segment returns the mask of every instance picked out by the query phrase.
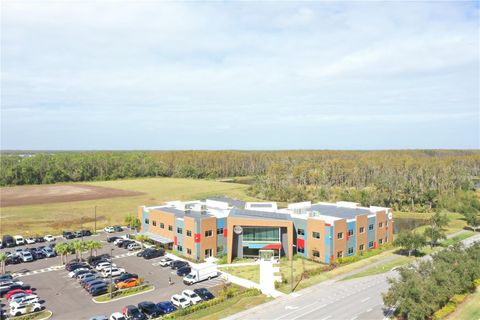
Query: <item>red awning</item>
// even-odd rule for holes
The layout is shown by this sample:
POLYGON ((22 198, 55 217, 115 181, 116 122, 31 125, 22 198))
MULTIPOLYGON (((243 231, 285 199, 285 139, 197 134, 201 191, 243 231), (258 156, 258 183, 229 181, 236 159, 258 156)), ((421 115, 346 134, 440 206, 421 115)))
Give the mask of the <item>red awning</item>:
POLYGON ((261 248, 263 249, 261 250, 266 249, 275 249, 280 250, 281 248, 281 244, 271 244, 267 245, 261 248))

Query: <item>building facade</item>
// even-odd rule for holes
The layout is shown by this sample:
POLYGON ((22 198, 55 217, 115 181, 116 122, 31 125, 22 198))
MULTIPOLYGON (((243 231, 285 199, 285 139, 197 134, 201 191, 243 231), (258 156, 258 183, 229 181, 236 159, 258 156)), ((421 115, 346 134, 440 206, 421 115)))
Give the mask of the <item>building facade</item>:
POLYGON ((287 208, 278 209, 276 203, 248 203, 225 197, 218 197, 204 200, 186 201, 173 201, 161 206, 151 207, 142 206, 138 208, 138 216, 141 222, 141 233, 147 235, 151 240, 176 251, 188 258, 195 260, 203 260, 212 256, 226 255, 229 263, 236 257, 241 258, 257 257, 262 254, 270 254, 274 256, 286 256, 290 258, 295 254, 324 263, 331 263, 337 259, 356 255, 393 241, 393 230, 392 209, 381 207, 361 207, 357 203, 345 202, 312 204, 308 202, 290 204, 287 208))

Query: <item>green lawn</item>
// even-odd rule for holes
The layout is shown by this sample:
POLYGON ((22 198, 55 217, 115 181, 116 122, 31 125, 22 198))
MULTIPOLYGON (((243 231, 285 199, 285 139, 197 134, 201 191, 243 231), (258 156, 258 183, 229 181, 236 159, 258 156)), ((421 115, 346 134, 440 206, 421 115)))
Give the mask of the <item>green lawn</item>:
POLYGON ((366 270, 350 276, 343 278, 342 281, 348 280, 356 278, 374 275, 384 273, 390 271, 392 268, 400 266, 408 263, 414 260, 414 257, 399 256, 393 260, 383 264, 370 268, 366 270))
POLYGON ((456 311, 445 319, 450 320, 480 320, 480 288, 476 292, 463 303, 458 306, 456 311))
POLYGON ((254 265, 250 266, 246 266, 230 267, 221 268, 221 270, 231 274, 235 276, 243 278, 252 281, 256 283, 259 283, 260 279, 260 269, 259 265, 254 265))
POLYGON ((80 229, 82 217, 84 227, 93 228, 94 212, 94 207, 97 206, 97 228, 112 224, 119 224, 124 222, 124 216, 129 213, 136 213, 138 205, 158 205, 165 201, 176 200, 198 199, 216 195, 225 195, 245 200, 257 200, 246 195, 246 189, 250 186, 242 184, 220 182, 208 180, 180 179, 170 178, 149 178, 140 179, 94 182, 81 183, 112 188, 144 192, 146 194, 138 196, 70 202, 1 208, 1 233, 6 234, 16 234, 20 232, 25 236, 50 233, 55 234, 65 229, 80 229))
MULTIPOLYGON (((464 219, 463 215, 456 213, 448 212, 447 215, 449 217, 450 221, 446 229, 446 234, 451 234, 464 229, 468 225, 464 219)), ((398 218, 421 219, 428 219, 435 213, 430 213, 408 212, 393 212, 393 219, 398 218)), ((420 233, 424 233, 423 232, 427 226, 420 226, 414 230, 420 233)))

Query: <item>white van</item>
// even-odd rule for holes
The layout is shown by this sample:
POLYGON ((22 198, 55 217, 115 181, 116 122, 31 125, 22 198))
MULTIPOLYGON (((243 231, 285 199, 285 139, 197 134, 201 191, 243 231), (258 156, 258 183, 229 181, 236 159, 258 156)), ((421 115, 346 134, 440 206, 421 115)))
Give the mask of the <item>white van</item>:
POLYGON ((20 245, 24 245, 25 243, 24 238, 20 235, 16 235, 15 237, 14 235, 14 240, 17 246, 20 245))

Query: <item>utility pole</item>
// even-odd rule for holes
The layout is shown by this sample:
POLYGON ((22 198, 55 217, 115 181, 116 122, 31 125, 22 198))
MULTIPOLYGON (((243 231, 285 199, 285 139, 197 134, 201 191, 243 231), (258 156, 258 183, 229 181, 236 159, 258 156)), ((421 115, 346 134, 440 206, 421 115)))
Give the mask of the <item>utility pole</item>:
POLYGON ((112 274, 113 252, 114 249, 112 247, 110 250, 110 289, 109 287, 110 293, 110 300, 112 300, 113 295, 112 278, 112 274))

